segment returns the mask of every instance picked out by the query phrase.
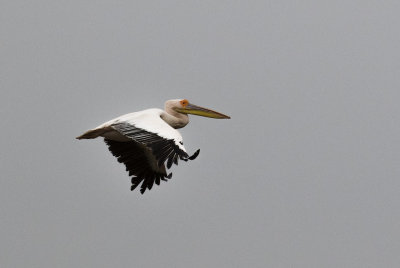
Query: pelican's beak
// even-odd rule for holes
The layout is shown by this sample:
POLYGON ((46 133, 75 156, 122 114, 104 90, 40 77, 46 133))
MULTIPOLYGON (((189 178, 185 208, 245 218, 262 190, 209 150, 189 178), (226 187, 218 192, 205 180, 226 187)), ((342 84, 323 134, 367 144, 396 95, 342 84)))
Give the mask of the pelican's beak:
POLYGON ((186 114, 190 114, 207 117, 218 119, 230 119, 230 117, 221 113, 205 108, 188 103, 185 107, 179 108, 175 108, 178 112, 186 114))

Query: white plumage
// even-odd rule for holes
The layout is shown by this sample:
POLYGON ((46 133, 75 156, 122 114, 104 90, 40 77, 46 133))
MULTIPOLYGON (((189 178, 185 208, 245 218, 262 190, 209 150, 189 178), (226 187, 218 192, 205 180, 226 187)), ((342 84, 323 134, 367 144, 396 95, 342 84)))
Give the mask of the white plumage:
POLYGON ((198 150, 191 156, 188 155, 183 144, 183 140, 181 134, 175 129, 183 127, 189 122, 188 114, 192 114, 209 117, 223 119, 231 118, 230 117, 214 111, 191 104, 185 99, 179 100, 170 100, 165 103, 165 111, 155 108, 127 114, 121 116, 106 122, 80 135, 77 139, 92 139, 100 136, 103 137, 111 153, 116 156, 119 162, 124 163, 129 174, 132 178, 132 183, 131 190, 134 190, 140 183, 142 195, 146 189, 151 189, 155 182, 158 186, 161 180, 166 181, 172 177, 172 173, 167 174, 166 167, 169 169, 173 163, 178 164, 178 159, 186 161, 195 159, 198 155, 200 150, 198 150))
POLYGON ((161 116, 164 111, 156 108, 152 108, 137 112, 126 114, 111 120, 107 122, 102 124, 94 129, 100 129, 119 123, 124 122, 128 124, 132 125, 136 127, 158 135, 163 138, 168 139, 173 139, 176 145, 181 149, 186 152, 185 147, 180 143, 183 143, 183 139, 180 133, 169 125, 163 120, 162 121, 161 116))

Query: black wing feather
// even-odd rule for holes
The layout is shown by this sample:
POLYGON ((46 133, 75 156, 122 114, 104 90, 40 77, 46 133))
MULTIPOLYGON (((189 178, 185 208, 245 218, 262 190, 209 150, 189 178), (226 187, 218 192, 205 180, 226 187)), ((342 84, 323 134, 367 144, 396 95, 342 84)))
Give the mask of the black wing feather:
POLYGON ((178 158, 185 161, 195 159, 199 153, 199 149, 190 157, 186 152, 180 149, 173 139, 169 139, 163 138, 156 134, 136 127, 130 124, 124 122, 111 125, 111 127, 123 135, 132 139, 132 141, 117 141, 104 139, 111 153, 117 158, 120 163, 124 163, 130 176, 133 176, 131 180, 132 184, 131 189, 133 192, 141 183, 140 192, 143 194, 148 188, 150 190, 154 184, 159 185, 161 180, 166 181, 172 177, 172 173, 168 174, 166 172, 164 163, 167 161, 167 168, 169 169, 173 163, 178 164, 178 158), (159 167, 154 169, 154 164, 159 167))
POLYGON ((147 150, 138 143, 134 141, 121 142, 105 139, 105 143, 107 144, 110 151, 117 158, 119 162, 124 163, 128 172, 130 176, 133 176, 131 180, 132 184, 131 188, 132 192, 141 182, 142 184, 140 192, 143 194, 146 189, 151 189, 155 180, 157 185, 159 185, 160 178, 166 181, 168 179, 168 175, 165 171, 161 172, 154 170, 151 166, 150 161, 146 155, 144 150, 147 150))

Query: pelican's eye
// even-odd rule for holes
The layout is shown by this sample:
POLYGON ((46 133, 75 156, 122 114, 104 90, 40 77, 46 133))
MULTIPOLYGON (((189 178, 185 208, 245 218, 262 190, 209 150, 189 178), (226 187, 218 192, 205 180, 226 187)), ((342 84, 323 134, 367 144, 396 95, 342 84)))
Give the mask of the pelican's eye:
POLYGON ((185 108, 188 104, 189 103, 188 100, 184 99, 180 101, 181 106, 185 108))

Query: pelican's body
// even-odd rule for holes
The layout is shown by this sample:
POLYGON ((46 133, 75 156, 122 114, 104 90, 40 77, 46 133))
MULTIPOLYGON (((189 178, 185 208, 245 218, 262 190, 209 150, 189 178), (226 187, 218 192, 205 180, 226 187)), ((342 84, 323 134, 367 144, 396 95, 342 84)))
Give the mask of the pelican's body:
POLYGON ((181 134, 176 130, 187 125, 189 121, 187 113, 214 118, 229 118, 229 117, 214 111, 190 104, 186 99, 180 100, 170 100, 165 103, 165 111, 155 108, 127 114, 121 116, 104 123, 97 127, 82 134, 76 139, 92 139, 100 136, 103 137, 112 154, 117 157, 119 162, 123 162, 130 176, 132 175, 132 185, 131 190, 133 190, 143 181, 141 188, 142 195, 146 189, 151 189, 154 183, 159 185, 161 180, 171 179, 172 173, 167 175, 165 161, 169 169, 173 163, 177 164, 179 159, 186 161, 195 159, 199 153, 199 149, 190 158, 183 145, 183 140, 181 134))

